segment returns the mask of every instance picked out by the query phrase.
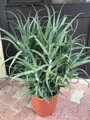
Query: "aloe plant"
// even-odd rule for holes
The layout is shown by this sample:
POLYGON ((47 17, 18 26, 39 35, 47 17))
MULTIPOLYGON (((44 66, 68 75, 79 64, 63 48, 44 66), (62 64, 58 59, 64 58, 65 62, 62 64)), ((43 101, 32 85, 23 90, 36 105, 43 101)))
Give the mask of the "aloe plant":
POLYGON ((13 34, 12 34, 5 30, 1 28, 0 29, 5 35, 6 33, 6 37, 3 37, 2 40, 6 40, 13 44, 17 51, 16 55, 11 57, 6 60, 7 61, 12 59, 12 61, 9 67, 9 72, 12 79, 21 78, 23 79, 19 82, 21 82, 29 87, 29 91, 24 95, 34 95, 38 97, 43 98, 46 100, 49 98, 52 98, 55 94, 60 93, 60 88, 62 87, 69 88, 71 87, 70 83, 72 79, 73 78, 78 77, 79 74, 78 71, 85 72, 83 73, 88 74, 82 69, 78 67, 82 65, 90 62, 90 57, 88 56, 87 58, 85 51, 87 49, 89 49, 89 47, 85 47, 85 45, 81 44, 82 38, 81 40, 81 35, 79 36, 74 37, 74 34, 78 26, 78 22, 75 28, 73 28, 73 23, 77 18, 80 14, 79 14, 69 22, 67 22, 68 16, 66 15, 65 14, 62 18, 61 15, 62 8, 60 11, 57 16, 53 7, 51 7, 52 9, 52 15, 50 10, 46 5, 45 8, 47 12, 47 16, 42 17, 42 18, 38 15, 41 10, 37 11, 35 9, 36 13, 34 17, 33 17, 29 15, 27 18, 19 11, 21 13, 17 16, 11 12, 9 13, 13 14, 16 19, 15 27, 13 29, 12 27, 13 34), (43 18, 47 18, 45 22, 46 26, 42 23, 43 18), (16 29, 18 31, 19 35, 15 33, 16 29), (21 15, 22 15, 24 19, 24 23, 22 20, 21 15))

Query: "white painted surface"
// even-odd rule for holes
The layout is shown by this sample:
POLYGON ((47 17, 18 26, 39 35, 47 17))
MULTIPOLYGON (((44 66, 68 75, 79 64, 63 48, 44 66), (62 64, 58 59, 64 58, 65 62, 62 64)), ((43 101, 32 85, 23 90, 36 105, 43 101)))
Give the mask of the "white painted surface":
MULTIPOLYGON (((2 41, 0 39, 0 78, 4 76, 6 76, 6 71, 5 64, 3 64, 4 62, 4 58, 2 45, 2 41)), ((0 37, 1 39, 1 34, 0 37)))
POLYGON ((83 97, 84 93, 85 92, 81 90, 77 90, 71 95, 70 100, 72 102, 76 102, 74 103, 80 104, 80 101, 83 97))
POLYGON ((85 78, 81 79, 81 77, 78 81, 77 79, 72 79, 71 83, 77 83, 77 82, 83 85, 84 85, 88 86, 90 83, 90 79, 83 79, 85 78))
POLYGON ((90 0, 86 0, 86 2, 90 2, 90 0))
POLYGON ((52 0, 53 3, 79 3, 82 2, 80 3, 85 2, 89 2, 90 0, 52 0))

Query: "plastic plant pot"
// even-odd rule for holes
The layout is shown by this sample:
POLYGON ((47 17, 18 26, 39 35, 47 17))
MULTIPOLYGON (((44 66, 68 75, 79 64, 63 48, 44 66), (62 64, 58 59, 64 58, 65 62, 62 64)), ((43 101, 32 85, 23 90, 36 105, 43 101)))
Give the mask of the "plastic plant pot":
POLYGON ((58 94, 57 94, 52 98, 47 100, 49 101, 47 102, 42 98, 37 98, 36 96, 32 96, 32 103, 34 111, 39 115, 44 117, 47 116, 51 115, 55 110, 58 96, 58 94))

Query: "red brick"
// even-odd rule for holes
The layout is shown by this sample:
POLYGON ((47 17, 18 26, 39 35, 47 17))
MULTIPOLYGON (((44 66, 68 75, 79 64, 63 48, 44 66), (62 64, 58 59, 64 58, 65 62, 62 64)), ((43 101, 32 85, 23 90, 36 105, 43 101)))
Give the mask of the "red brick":
POLYGON ((10 86, 15 87, 16 87, 20 88, 24 86, 24 85, 19 83, 20 79, 16 80, 14 80, 10 82, 10 86))
POLYGON ((60 120, 58 119, 64 120, 64 117, 69 118, 71 119, 69 120, 79 120, 79 119, 76 114, 77 112, 77 110, 78 104, 74 103, 69 101, 69 98, 64 96, 60 96, 58 100, 58 101, 55 113, 54 112, 55 115, 54 116, 52 115, 53 116, 55 120, 60 120), (71 116, 68 116, 68 112, 69 114, 71 116), (71 114, 70 112, 71 110, 71 114), (65 113, 66 111, 66 115, 65 113))
MULTIPOLYGON (((66 98, 67 96, 68 98, 71 93, 73 91, 67 88, 61 88, 60 91, 62 94, 63 92, 63 94, 66 98)), ((61 96, 62 96, 63 95, 61 95, 61 96)))
POLYGON ((87 112, 90 110, 90 95, 86 95, 86 93, 81 101, 81 103, 78 107, 78 113, 77 114, 79 115, 82 120, 86 120, 90 120, 90 113, 87 112), (87 119, 87 118, 88 118, 89 119, 87 119))
POLYGON ((8 93, 8 94, 13 95, 17 92, 16 91, 20 90, 20 88, 16 86, 12 87, 14 86, 6 85, 5 87, 0 90, 0 95, 4 93, 8 93))
POLYGON ((22 106, 20 107, 24 107, 28 105, 31 99, 30 100, 30 96, 28 96, 22 100, 20 105, 22 106))
POLYGON ((85 94, 81 102, 83 103, 81 104, 86 104, 84 105, 88 106, 89 111, 90 109, 90 95, 85 94))
POLYGON ((67 107, 64 107, 61 115, 60 114, 60 119, 63 120, 81 120, 77 114, 77 113, 72 111, 72 110, 67 107))
POLYGON ((88 112, 87 120, 90 120, 90 109, 88 112))
POLYGON ((30 97, 26 97, 24 100, 20 101, 19 101, 11 96, 10 94, 2 94, 1 98, 0 99, 0 103, 4 103, 10 107, 12 109, 16 110, 17 111, 21 111, 21 109, 27 105, 28 105, 29 101, 30 101, 30 97))
POLYGON ((16 87, 10 86, 9 85, 5 91, 7 93, 11 95, 13 95, 21 88, 14 86, 16 87))
POLYGON ((83 100, 82 98, 80 105, 78 105, 78 108, 77 115, 79 115, 79 116, 82 120, 86 120, 88 113, 88 108, 90 105, 88 104, 84 101, 83 100))
POLYGON ((14 119, 11 120, 23 120, 27 118, 28 118, 28 117, 32 111, 31 109, 27 108, 23 108, 21 112, 14 116, 14 119))
POLYGON ((55 111, 50 117, 50 120, 52 117, 52 120, 56 120, 59 119, 59 118, 61 114, 63 109, 63 105, 61 104, 57 105, 59 104, 57 104, 55 111))
POLYGON ((69 89, 66 89, 62 88, 61 90, 64 94, 66 96, 59 95, 59 96, 56 108, 54 113, 51 115, 47 117, 41 117, 39 116, 30 109, 25 107, 28 103, 30 99, 31 98, 26 98, 20 105, 20 101, 19 101, 11 96, 14 95, 17 90, 21 89, 22 85, 15 81, 14 81, 9 84, 4 83, 6 86, 2 89, 0 91, 0 120, 90 120, 90 92, 90 88, 89 88, 85 85, 77 84, 73 84, 73 86, 77 89, 84 90, 84 96, 81 100, 81 101, 80 105, 76 104, 77 103, 69 102, 71 101, 69 99, 72 92, 73 94, 74 90, 69 91, 69 89), (16 113, 17 112, 19 113, 16 113))
POLYGON ((1 118, 6 118, 8 120, 12 120, 14 115, 17 113, 13 111, 9 108, 9 107, 4 104, 0 104, 0 114, 1 118))
POLYGON ((20 89, 23 85, 19 84, 19 82, 14 80, 14 81, 11 82, 10 79, 8 83, 6 82, 7 83, 3 82, 2 82, 4 86, 3 88, 2 91, 4 91, 9 94, 13 95, 17 92, 16 91, 20 89), (5 84, 6 85, 4 85, 4 84, 5 84))
POLYGON ((67 107, 73 111, 74 112, 78 111, 77 110, 77 106, 79 105, 75 103, 70 101, 68 97, 61 96, 58 100, 58 101, 57 105, 60 106, 63 105, 63 107, 67 107), (61 105, 59 105, 59 104, 60 104, 61 105))
POLYGON ((0 96, 1 97, 0 100, 2 102, 7 103, 9 99, 10 100, 11 99, 11 95, 5 93, 0 96))
POLYGON ((77 83, 79 84, 72 84, 73 87, 78 90, 82 90, 86 91, 88 88, 88 86, 83 84, 77 83))
POLYGON ((0 102, 6 104, 7 105, 12 109, 18 112, 19 111, 21 111, 22 107, 21 109, 20 101, 19 101, 16 99, 12 98, 12 96, 8 94, 3 94, 1 97, 0 102))
POLYGON ((86 112, 87 113, 89 109, 90 111, 90 95, 86 95, 86 93, 81 101, 80 105, 78 107, 79 110, 83 112, 81 113, 85 112, 84 113, 86 112))
POLYGON ((0 102, 3 103, 1 102, 8 103, 10 103, 8 102, 12 100, 12 99, 11 95, 4 93, 0 96, 0 102))
POLYGON ((14 80, 9 82, 11 83, 9 85, 13 87, 18 85, 19 84, 18 81, 14 80))
MULTIPOLYGON (((16 111, 19 112, 23 109, 22 108, 19 101, 16 103, 15 104, 14 99, 12 102, 7 105, 10 106, 11 109, 16 111)), ((15 99, 15 101, 16 101, 16 100, 15 99)))
POLYGON ((5 79, 1 79, 0 82, 0 88, 2 89, 8 85, 10 80, 8 80, 4 78, 5 79))
POLYGON ((6 120, 8 119, 4 118, 0 117, 0 120, 6 120))
POLYGON ((0 99, 1 97, 5 92, 6 91, 0 90, 0 99))
POLYGON ((37 114, 32 111, 34 110, 30 110, 29 114, 28 115, 24 120, 36 120, 36 118, 38 115, 37 114))
POLYGON ((42 117, 37 115, 35 120, 51 120, 46 117, 42 117))
POLYGON ((90 97, 90 85, 89 88, 85 91, 86 95, 89 95, 90 97))
POLYGON ((61 94, 58 98, 57 106, 58 104, 62 104, 64 106, 68 106, 69 101, 70 102, 68 97, 62 95, 61 94))

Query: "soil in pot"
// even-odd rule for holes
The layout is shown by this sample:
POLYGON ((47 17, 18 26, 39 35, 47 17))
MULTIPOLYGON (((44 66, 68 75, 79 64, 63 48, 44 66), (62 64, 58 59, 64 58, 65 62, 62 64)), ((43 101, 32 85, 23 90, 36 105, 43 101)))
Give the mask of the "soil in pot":
POLYGON ((50 99, 49 98, 47 103, 44 99, 40 98, 35 97, 37 96, 32 96, 32 104, 35 112, 39 115, 44 117, 47 116, 51 115, 55 110, 58 96, 58 94, 54 95, 54 97, 50 99))

